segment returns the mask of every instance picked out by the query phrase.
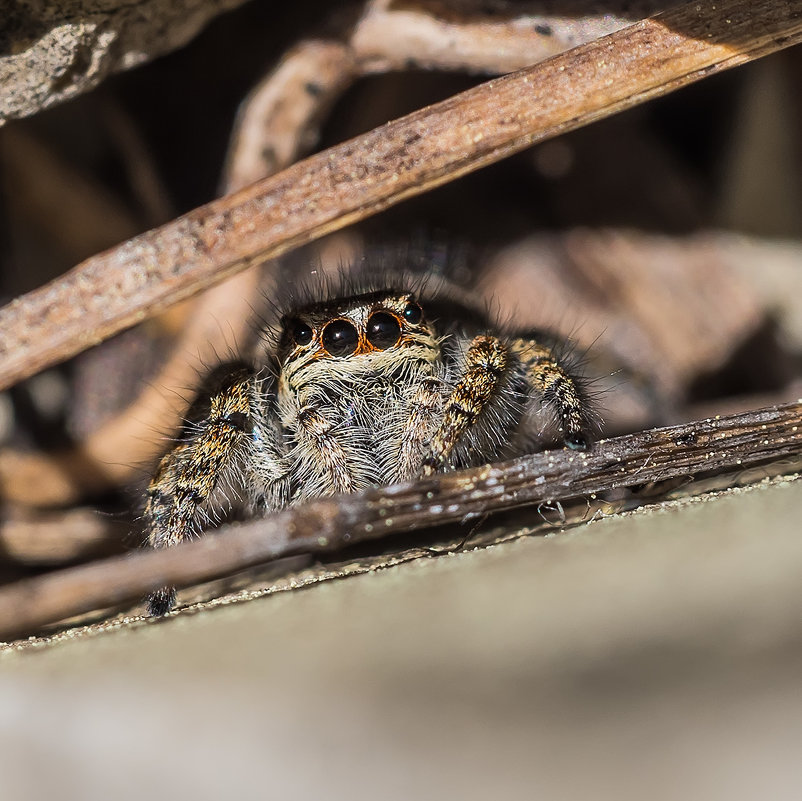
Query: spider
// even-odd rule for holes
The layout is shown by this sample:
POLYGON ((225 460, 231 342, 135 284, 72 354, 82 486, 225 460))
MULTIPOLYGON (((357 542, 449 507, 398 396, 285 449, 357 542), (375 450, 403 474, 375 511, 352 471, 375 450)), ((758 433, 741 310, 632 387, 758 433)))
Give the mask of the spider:
MULTIPOLYGON (((442 294, 399 281, 371 291, 350 291, 321 300, 298 303, 282 316, 273 337, 269 325, 253 360, 229 363, 213 372, 190 417, 178 445, 164 456, 147 490, 144 518, 149 544, 155 548, 169 547, 197 534, 235 507, 243 516, 256 517, 319 496, 352 492, 533 452, 556 440, 573 449, 586 449, 596 418, 582 380, 562 355, 564 344, 542 332, 501 330, 491 325, 486 315, 442 294)), ((174 589, 165 587, 149 596, 149 613, 165 615, 175 603, 174 589)))

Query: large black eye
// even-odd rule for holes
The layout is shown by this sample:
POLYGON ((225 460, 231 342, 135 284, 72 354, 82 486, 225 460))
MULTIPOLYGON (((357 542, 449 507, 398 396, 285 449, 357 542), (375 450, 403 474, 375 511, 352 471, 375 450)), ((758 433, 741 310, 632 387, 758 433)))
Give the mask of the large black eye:
POLYGON ((346 320, 339 319, 331 322, 324 327, 322 342, 323 346, 330 355, 334 356, 344 356, 354 352, 358 343, 358 334, 354 325, 346 320))
POLYGON ((376 349, 385 349, 395 345, 398 341, 401 332, 399 323, 396 317, 386 312, 376 312, 369 317, 367 324, 367 339, 376 349))
POLYGON ((292 337, 295 344, 300 346, 304 346, 310 343, 313 337, 313 329, 305 323, 299 320, 294 322, 292 329, 292 337))
POLYGON ((422 317, 422 311, 419 305, 413 301, 409 301, 406 306, 403 313, 404 319, 411 324, 415 325, 421 321, 422 317))

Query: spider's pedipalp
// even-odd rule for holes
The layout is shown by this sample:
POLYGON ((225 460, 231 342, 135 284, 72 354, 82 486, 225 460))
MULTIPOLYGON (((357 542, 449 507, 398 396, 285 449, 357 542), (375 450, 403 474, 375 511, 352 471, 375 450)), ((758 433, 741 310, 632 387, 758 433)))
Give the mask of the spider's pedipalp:
POLYGON ((441 423, 431 443, 430 450, 423 463, 423 475, 431 475, 443 465, 461 438, 474 424, 496 394, 508 365, 508 350, 497 336, 481 335, 472 340, 465 357, 465 372, 454 388, 445 406, 441 423))

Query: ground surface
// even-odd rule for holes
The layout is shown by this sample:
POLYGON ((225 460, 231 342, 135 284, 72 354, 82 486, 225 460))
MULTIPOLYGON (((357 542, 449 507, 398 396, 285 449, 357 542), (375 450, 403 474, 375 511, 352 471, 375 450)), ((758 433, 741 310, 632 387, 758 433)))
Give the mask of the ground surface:
POLYGON ((798 522, 802 481, 772 480, 761 486, 601 520, 551 537, 528 537, 489 548, 406 562, 389 568, 154 623, 134 620, 97 633, 79 633, 4 651, 0 660, 0 765, 8 798, 272 797, 299 798, 482 798, 507 793, 525 797, 626 799, 799 797, 798 746, 802 732, 802 614, 802 543, 798 522))

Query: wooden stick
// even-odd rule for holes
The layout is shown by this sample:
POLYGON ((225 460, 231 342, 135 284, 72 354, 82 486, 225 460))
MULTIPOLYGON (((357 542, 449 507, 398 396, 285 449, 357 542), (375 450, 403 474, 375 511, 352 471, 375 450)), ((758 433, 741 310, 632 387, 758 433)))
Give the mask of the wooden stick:
POLYGON ((258 521, 232 526, 194 542, 159 551, 144 551, 26 580, 0 590, 0 637, 32 632, 42 626, 82 613, 138 600, 164 584, 184 587, 221 577, 276 558, 301 553, 326 553, 357 542, 382 538, 395 533, 444 524, 525 505, 550 503, 673 478, 740 469, 757 463, 802 455, 802 401, 792 404, 638 433, 600 442, 586 453, 567 450, 548 451, 497 465, 433 477, 419 482, 315 501, 258 521))
POLYGON ((422 192, 504 158, 532 144, 615 113, 703 78, 791 45, 802 39, 802 1, 695 0, 527 69, 491 81, 311 157, 270 178, 207 205, 83 262, 64 276, 0 309, 0 389, 74 354, 252 264, 271 258, 422 192))

